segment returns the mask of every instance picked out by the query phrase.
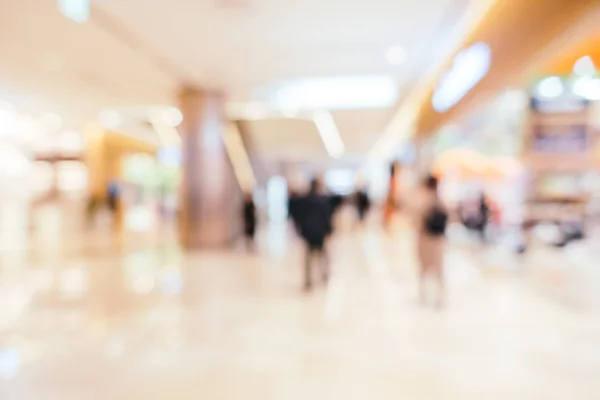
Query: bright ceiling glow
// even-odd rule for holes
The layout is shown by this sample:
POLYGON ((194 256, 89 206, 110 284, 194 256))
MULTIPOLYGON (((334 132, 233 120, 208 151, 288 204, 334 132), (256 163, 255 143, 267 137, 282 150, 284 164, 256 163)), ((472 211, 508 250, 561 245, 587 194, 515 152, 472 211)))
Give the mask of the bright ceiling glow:
POLYGON ((4 174, 8 176, 14 176, 16 177, 21 176, 28 170, 30 166, 30 162, 23 153, 13 146, 4 146, 0 148, 0 171, 4 174))
POLYGON ((574 74, 580 76, 590 76, 595 75, 596 71, 595 65, 592 59, 589 55, 585 55, 587 56, 582 57, 575 62, 573 69, 574 74))
POLYGON ((183 120, 183 116, 181 112, 178 108, 174 107, 169 107, 163 111, 162 117, 164 122, 168 125, 172 127, 176 127, 180 125, 183 120))
POLYGON ((110 129, 114 129, 120 124, 122 120, 120 114, 114 110, 108 109, 100 112, 98 118, 101 125, 105 128, 110 129))
POLYGON ((572 89, 573 93, 586 99, 591 101, 595 101, 600 100, 600 78, 592 78, 588 76, 583 76, 575 80, 572 89))
POLYGON ((61 129, 62 125, 62 121, 61 117, 53 113, 45 113, 41 118, 41 122, 43 126, 48 133, 52 133, 56 132, 61 129))
POLYGON ((15 110, 7 103, 0 103, 0 136, 7 136, 16 134, 18 129, 18 116, 15 110))
POLYGON ((402 65, 406 60, 406 53, 403 47, 399 46, 394 46, 387 50, 386 57, 389 63, 393 65, 402 65))
POLYGON ((282 83, 276 86, 269 97, 269 104, 272 108, 282 110, 289 109, 306 110, 384 108, 392 106, 397 98, 398 90, 394 80, 387 76, 369 75, 367 76, 355 76, 299 79, 282 83))
POLYGON ((487 44, 480 42, 458 53, 454 59, 453 63, 443 76, 434 92, 432 99, 432 104, 435 110, 439 112, 444 112, 448 110, 458 103, 488 72, 491 64, 491 50, 487 44))
POLYGON ((357 184, 357 179, 355 171, 352 169, 331 169, 326 171, 324 175, 324 181, 326 186, 333 192, 339 194, 348 194, 352 192, 357 184))
POLYGON ((62 14, 66 17, 78 23, 84 23, 88 21, 90 17, 91 4, 91 0, 58 0, 58 6, 62 14))
POLYGON ((329 155, 333 158, 339 158, 344 154, 345 148, 344 144, 340 136, 338 129, 330 112, 326 111, 320 111, 315 113, 313 119, 326 149, 329 155))
POLYGON ((536 93, 542 98, 549 99, 553 99, 559 97, 564 93, 565 89, 564 85, 560 77, 556 76, 551 76, 541 80, 537 85, 536 89, 536 93))

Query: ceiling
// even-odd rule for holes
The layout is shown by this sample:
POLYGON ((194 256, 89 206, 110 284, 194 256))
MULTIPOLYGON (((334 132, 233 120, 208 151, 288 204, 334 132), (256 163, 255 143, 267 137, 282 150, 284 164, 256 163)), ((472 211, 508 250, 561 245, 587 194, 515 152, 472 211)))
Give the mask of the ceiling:
MULTIPOLYGON (((590 29, 597 31, 600 6, 597 0, 547 0, 545 1, 497 1, 490 3, 489 9, 478 23, 465 38, 442 70, 447 78, 462 57, 455 57, 482 44, 488 48, 488 54, 492 54, 488 69, 469 91, 462 96, 450 109, 441 112, 435 109, 433 98, 440 85, 432 85, 419 109, 415 130, 422 136, 430 135, 446 123, 461 118, 475 107, 490 100, 493 95, 510 85, 522 85, 524 78, 533 70, 537 70, 567 47, 572 45, 574 39, 590 29)), ((480 56, 475 61, 477 68, 485 63, 480 56)), ((461 65, 463 71, 469 66, 461 65)))
MULTIPOLYGON (((36 114, 50 112, 60 115, 68 128, 75 128, 96 117, 101 109, 176 103, 176 95, 182 86, 189 85, 224 92, 229 100, 239 102, 255 101, 257 91, 274 83, 296 78, 350 75, 388 75, 397 82, 400 101, 428 63, 441 51, 452 28, 468 4, 468 0, 308 0, 302 1, 276 0, 93 0, 91 21, 79 25, 59 13, 56 0, 0 0, 0 99, 8 100, 22 112, 36 114), (386 58, 386 51, 392 46, 402 46, 408 56, 402 66, 391 65, 386 58)), ((308 158, 318 156, 327 157, 314 124, 293 119, 253 122, 250 131, 259 153, 273 157, 308 158)), ((393 105, 382 109, 332 110, 332 114, 350 158, 366 153, 389 120, 393 105)))
POLYGON ((600 35, 597 30, 590 36, 586 37, 573 46, 571 46, 564 52, 560 54, 557 58, 552 60, 546 67, 542 69, 540 75, 571 75, 575 64, 581 57, 588 56, 590 57, 596 66, 600 65, 600 35))

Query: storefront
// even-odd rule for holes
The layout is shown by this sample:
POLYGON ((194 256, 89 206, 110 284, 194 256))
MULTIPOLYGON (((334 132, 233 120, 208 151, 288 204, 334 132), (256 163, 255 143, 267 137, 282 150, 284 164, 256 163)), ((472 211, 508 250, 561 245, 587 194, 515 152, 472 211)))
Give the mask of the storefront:
POLYGON ((431 165, 432 171, 441 181, 441 194, 450 209, 473 208, 483 194, 494 205, 496 212, 496 224, 506 228, 520 224, 523 218, 523 207, 526 172, 520 156, 528 103, 526 94, 519 90, 507 90, 485 107, 473 111, 468 117, 445 126, 434 135, 431 143, 433 160, 431 165))
POLYGON ((157 158, 147 154, 135 153, 125 156, 123 160, 123 178, 120 184, 123 197, 122 199, 125 215, 125 225, 128 230, 136 232, 147 231, 162 225, 170 225, 175 223, 178 204, 178 192, 181 175, 180 166, 180 157, 171 153, 178 150, 160 150, 157 158))

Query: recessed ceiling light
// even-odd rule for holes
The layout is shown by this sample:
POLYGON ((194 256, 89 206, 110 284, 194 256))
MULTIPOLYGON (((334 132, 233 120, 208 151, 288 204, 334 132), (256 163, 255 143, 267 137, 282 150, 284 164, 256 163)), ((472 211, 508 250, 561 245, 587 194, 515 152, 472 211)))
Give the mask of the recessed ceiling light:
POLYGON ((299 79, 283 82, 271 88, 269 105, 272 109, 285 110, 315 110, 385 108, 394 104, 398 95, 398 91, 395 81, 387 75, 369 75, 359 76, 343 76, 308 78, 299 79))
POLYGON ((3 107, 3 103, 0 103, 0 136, 6 136, 13 135, 17 133, 18 124, 17 119, 17 114, 11 106, 3 107))
POLYGON ((406 53, 403 47, 399 46, 395 46, 390 48, 389 48, 386 54, 386 57, 389 63, 395 65, 402 65, 406 60, 406 53))
POLYGON ((78 23, 84 23, 88 21, 90 17, 91 4, 91 0, 59 0, 58 3, 59 9, 64 16, 78 23))
POLYGON ((448 110, 458 103, 488 72, 491 64, 491 50, 489 46, 482 42, 478 42, 458 53, 455 57, 452 64, 442 77, 432 96, 432 104, 435 110, 439 112, 444 112, 448 110))
POLYGON ((589 55, 585 55, 587 56, 582 57, 575 62, 573 69, 574 73, 579 76, 590 76, 596 74, 596 68, 594 63, 592 59, 589 55))

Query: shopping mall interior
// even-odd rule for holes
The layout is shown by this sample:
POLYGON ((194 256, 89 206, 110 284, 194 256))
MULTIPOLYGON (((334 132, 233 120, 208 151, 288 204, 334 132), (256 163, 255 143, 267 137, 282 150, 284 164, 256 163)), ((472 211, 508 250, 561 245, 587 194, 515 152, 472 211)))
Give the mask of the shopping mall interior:
POLYGON ((0 0, 0 400, 15 400, 460 399, 600 399, 600 268, 600 190, 600 2, 596 0, 305 0, 0 0))

